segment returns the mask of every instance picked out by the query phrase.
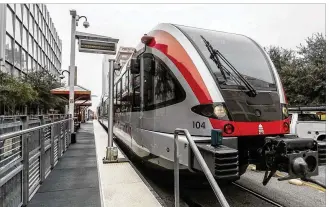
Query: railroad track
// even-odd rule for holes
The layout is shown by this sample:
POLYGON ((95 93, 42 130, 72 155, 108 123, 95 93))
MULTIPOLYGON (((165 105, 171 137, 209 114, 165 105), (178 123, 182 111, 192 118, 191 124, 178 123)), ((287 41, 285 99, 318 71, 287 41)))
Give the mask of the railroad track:
POLYGON ((241 189, 251 194, 252 194, 257 197, 275 206, 280 207, 285 207, 282 204, 278 203, 275 201, 273 201, 273 200, 266 197, 250 189, 239 184, 235 182, 232 182, 232 184, 241 189))

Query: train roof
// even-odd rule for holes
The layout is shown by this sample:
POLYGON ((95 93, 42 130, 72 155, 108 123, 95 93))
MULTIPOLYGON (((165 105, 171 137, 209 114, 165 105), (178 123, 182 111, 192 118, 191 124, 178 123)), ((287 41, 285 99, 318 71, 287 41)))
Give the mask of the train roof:
POLYGON ((230 32, 215 30, 211 29, 207 29, 196 27, 183 25, 175 24, 170 24, 180 29, 183 29, 185 26, 185 28, 189 28, 202 31, 207 32, 211 33, 210 32, 222 33, 228 35, 237 36, 241 36, 251 39, 248 36, 241 34, 230 32))

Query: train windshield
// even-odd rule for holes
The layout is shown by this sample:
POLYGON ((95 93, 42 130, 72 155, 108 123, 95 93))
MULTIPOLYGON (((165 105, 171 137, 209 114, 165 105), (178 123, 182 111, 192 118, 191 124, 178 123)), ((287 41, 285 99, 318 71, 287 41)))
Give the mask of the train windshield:
MULTIPOLYGON (((178 27, 189 39, 203 57, 217 79, 218 81, 223 82, 224 78, 220 70, 216 65, 216 64, 210 57, 210 53, 205 44, 201 36, 202 36, 210 42, 214 49, 219 51, 243 76, 253 87, 257 89, 276 90, 275 80, 270 66, 266 59, 266 57, 258 46, 250 39, 242 35, 202 29, 178 25, 178 27)), ((233 81, 227 81, 225 85, 221 84, 221 88, 228 88, 237 84, 233 81)), ((223 67, 229 68, 223 61, 223 67)))

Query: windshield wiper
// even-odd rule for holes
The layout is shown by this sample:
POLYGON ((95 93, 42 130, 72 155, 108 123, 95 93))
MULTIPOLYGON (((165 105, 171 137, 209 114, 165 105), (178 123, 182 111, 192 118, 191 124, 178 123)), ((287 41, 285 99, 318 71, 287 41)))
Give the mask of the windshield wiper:
MULTIPOLYGON (((235 74, 244 84, 249 91, 248 95, 253 97, 257 95, 257 92, 252 86, 241 74, 238 70, 236 70, 232 64, 216 49, 214 49, 210 43, 201 35, 200 35, 204 42, 207 48, 210 53, 210 59, 212 59, 218 68, 221 72, 226 82, 227 80, 227 76, 226 78, 225 72, 229 74, 230 75, 232 74, 228 69, 224 67, 220 60, 221 59, 235 74)), ((238 83, 234 76, 234 78, 233 80, 237 83, 238 83)))

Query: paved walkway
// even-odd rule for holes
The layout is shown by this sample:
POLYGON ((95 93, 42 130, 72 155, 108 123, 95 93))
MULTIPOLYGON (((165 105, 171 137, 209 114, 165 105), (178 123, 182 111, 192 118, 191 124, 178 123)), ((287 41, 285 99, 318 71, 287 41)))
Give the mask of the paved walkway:
POLYGON ((101 206, 99 190, 99 185, 94 138, 93 123, 89 121, 89 123, 82 124, 77 135, 77 142, 71 145, 37 192, 28 205, 28 207, 85 207, 96 207, 101 206))

